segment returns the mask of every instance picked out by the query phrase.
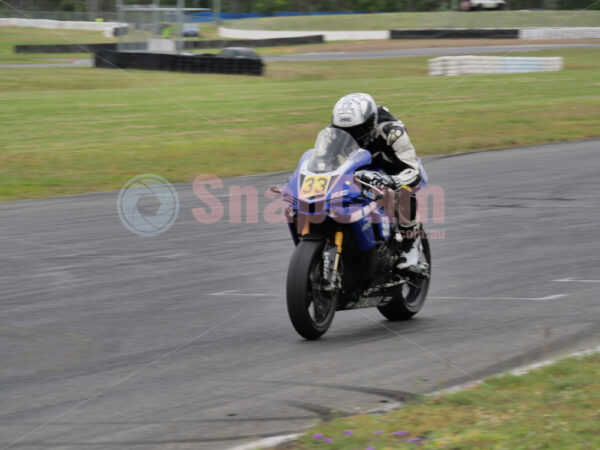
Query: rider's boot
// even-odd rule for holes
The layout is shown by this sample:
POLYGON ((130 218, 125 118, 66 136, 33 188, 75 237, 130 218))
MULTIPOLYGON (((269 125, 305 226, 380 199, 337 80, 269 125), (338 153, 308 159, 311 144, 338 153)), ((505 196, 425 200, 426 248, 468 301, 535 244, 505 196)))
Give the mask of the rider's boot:
POLYGON ((420 234, 421 227, 418 223, 412 226, 406 227, 399 225, 396 235, 396 239, 400 244, 401 256, 399 264, 395 267, 401 271, 420 272, 419 264, 422 252, 421 232, 420 234))

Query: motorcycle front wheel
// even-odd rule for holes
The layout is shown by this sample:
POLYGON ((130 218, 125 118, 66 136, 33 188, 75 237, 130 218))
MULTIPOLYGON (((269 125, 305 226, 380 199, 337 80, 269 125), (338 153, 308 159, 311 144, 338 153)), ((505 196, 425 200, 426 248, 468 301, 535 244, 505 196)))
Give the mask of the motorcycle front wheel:
POLYGON ((294 252, 289 265, 287 280, 287 305, 289 317, 296 331, 307 340, 315 340, 322 336, 328 329, 333 319, 337 304, 337 294, 322 290, 324 284, 322 264, 322 253, 324 246, 323 241, 310 240, 300 241, 294 252))

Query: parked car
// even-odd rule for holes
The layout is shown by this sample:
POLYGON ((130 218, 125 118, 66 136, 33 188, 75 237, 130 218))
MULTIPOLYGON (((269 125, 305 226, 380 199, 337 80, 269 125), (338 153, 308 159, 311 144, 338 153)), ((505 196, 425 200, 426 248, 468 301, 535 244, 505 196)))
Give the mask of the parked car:
POLYGON ((254 50, 250 48, 242 47, 224 47, 221 51, 217 56, 221 57, 234 58, 242 58, 255 59, 262 60, 262 57, 254 50))
POLYGON ((236 63, 236 67, 245 64, 245 61, 254 61, 249 64, 255 68, 255 74, 260 75, 264 74, 264 66, 265 66, 263 58, 254 50, 246 47, 224 47, 218 54, 210 53, 195 53, 196 56, 209 57, 240 60, 239 64, 236 63))
POLYGON ((460 3, 459 8, 464 11, 468 10, 472 11, 481 10, 501 10, 505 9, 506 5, 506 0, 465 0, 460 3))
POLYGON ((184 37, 198 37, 200 33, 199 26, 195 23, 185 23, 183 26, 182 33, 184 37))
POLYGON ((202 56, 206 56, 228 58, 234 58, 260 60, 262 61, 262 57, 254 50, 250 48, 242 47, 225 47, 218 53, 187 53, 191 55, 202 56))

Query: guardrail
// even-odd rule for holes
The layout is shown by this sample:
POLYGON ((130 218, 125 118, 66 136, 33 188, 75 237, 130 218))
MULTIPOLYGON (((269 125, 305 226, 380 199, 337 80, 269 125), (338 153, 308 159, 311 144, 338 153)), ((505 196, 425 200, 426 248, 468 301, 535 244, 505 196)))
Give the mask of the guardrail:
POLYGON ((515 57, 493 56, 445 56, 435 58, 429 60, 429 75, 434 76, 446 75, 450 76, 468 74, 496 74, 519 73, 545 71, 558 71, 563 69, 563 57, 515 57))

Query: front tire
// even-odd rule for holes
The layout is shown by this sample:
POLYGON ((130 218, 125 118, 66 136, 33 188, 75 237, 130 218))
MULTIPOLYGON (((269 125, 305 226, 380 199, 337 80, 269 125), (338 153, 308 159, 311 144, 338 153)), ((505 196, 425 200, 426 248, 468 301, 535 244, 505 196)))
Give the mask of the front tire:
POLYGON ((431 277, 431 253, 427 237, 424 235, 421 241, 426 262, 429 264, 429 277, 425 278, 416 275, 413 281, 414 285, 407 284, 399 287, 396 291, 392 300, 387 305, 377 308, 382 315, 391 321, 401 321, 410 319, 421 310, 424 304, 427 294, 431 277))
POLYGON ((337 294, 322 290, 322 252, 324 245, 322 241, 306 240, 300 242, 294 252, 289 265, 287 280, 287 305, 289 317, 296 331, 307 340, 315 340, 322 336, 328 329, 333 319, 337 304, 337 294))

